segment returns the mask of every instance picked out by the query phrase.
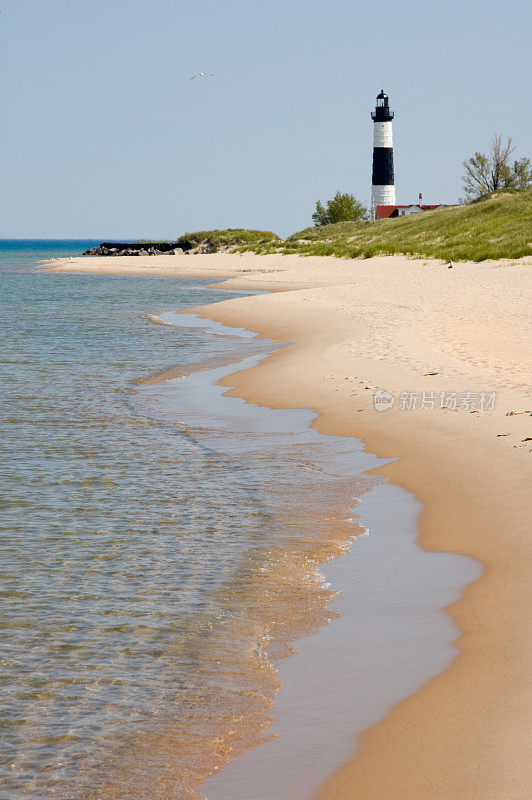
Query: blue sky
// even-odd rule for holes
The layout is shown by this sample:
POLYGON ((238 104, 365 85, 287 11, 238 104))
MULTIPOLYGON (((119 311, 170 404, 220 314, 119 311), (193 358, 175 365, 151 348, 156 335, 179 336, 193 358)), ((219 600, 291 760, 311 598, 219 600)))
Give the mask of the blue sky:
POLYGON ((485 150, 494 132, 513 136, 517 155, 531 155, 530 47, 531 11, 526 0, 460 0, 368 3, 355 0, 253 0, 143 0, 3 0, 0 19, 1 188, 0 237, 170 238, 191 230, 232 227, 264 228, 285 235, 307 226, 317 198, 328 199, 338 189, 351 192, 368 205, 370 199, 372 132, 370 113, 383 83, 396 114, 394 124, 397 202, 414 202, 421 190, 425 202, 454 203, 461 193, 462 161, 477 149, 485 150), (215 73, 215 79, 189 81, 200 69, 215 73))

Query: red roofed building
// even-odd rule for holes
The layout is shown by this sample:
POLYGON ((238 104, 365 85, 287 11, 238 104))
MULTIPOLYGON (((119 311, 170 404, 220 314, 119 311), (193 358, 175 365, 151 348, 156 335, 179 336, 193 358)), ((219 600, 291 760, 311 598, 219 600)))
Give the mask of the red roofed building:
POLYGON ((376 218, 379 219, 392 218, 414 214, 424 211, 433 210, 450 206, 442 204, 436 205, 377 205, 377 211, 376 218))

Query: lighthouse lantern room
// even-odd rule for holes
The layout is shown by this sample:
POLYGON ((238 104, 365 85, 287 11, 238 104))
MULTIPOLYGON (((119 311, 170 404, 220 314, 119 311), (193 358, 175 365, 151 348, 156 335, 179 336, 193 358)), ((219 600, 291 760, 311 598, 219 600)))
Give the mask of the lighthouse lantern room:
POLYGON ((395 114, 390 109, 388 95, 382 90, 377 97, 375 110, 371 114, 374 123, 372 188, 371 209, 372 220, 377 218, 377 206, 382 205, 390 206, 396 204, 394 179, 392 120, 395 114))

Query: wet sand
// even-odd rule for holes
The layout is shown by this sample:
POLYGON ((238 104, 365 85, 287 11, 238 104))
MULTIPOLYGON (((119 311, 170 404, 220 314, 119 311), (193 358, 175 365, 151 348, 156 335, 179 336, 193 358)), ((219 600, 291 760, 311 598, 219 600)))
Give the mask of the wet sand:
POLYGON ((453 644, 460 633, 442 608, 462 596, 463 587, 480 576, 482 569, 471 559, 456 555, 427 553, 416 545, 416 520, 420 506, 411 494, 389 482, 364 493, 355 510, 357 522, 367 527, 368 534, 355 537, 349 552, 319 567, 330 586, 340 592, 329 607, 341 616, 312 636, 295 642, 296 654, 276 665, 282 686, 271 713, 274 721, 266 733, 274 738, 236 758, 201 787, 208 800, 272 800, 276 798, 308 800, 331 773, 349 759, 363 731, 380 721, 400 699, 410 696, 426 682, 449 667, 458 652, 453 644))
POLYGON ((425 550, 470 555, 482 563, 486 572, 449 611, 463 635, 458 644, 461 653, 450 668, 393 708, 386 718, 363 734, 360 749, 323 784, 318 800, 333 798, 486 799, 528 798, 532 784, 530 749, 530 657, 529 594, 530 548, 527 541, 530 475, 530 414, 527 292, 531 284, 525 259, 518 263, 457 264, 451 271, 442 262, 393 257, 356 261, 312 257, 213 256, 75 260, 60 267, 66 270, 231 277, 230 286, 278 290, 276 294, 234 299, 199 310, 208 316, 231 325, 248 327, 276 340, 296 342, 255 367, 226 380, 233 394, 270 407, 314 408, 320 414, 315 424, 323 433, 359 436, 382 458, 402 457, 378 470, 417 496, 422 505, 419 542, 425 550), (378 387, 394 394, 397 401, 391 410, 376 412, 373 397, 378 387), (459 408, 439 408, 440 393, 458 392, 459 408), (496 394, 494 409, 478 410, 481 393, 496 394), (415 409, 400 408, 400 392, 417 397, 415 409))

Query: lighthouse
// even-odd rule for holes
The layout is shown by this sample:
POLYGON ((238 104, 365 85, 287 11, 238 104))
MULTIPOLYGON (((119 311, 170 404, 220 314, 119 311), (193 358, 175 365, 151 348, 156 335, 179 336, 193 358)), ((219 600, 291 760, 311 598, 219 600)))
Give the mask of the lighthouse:
POLYGON ((389 106, 389 98, 383 90, 377 95, 375 111, 370 114, 374 122, 372 187, 371 208, 371 219, 377 219, 377 205, 396 205, 394 178, 393 153, 392 120, 394 115, 389 106))

